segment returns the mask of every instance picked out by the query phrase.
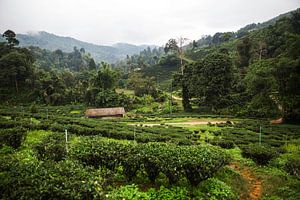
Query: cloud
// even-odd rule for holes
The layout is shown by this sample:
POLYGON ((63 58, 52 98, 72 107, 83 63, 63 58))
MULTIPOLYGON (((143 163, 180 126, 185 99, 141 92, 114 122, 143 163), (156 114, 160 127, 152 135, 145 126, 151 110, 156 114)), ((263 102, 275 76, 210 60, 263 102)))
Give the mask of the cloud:
POLYGON ((155 44, 162 45, 171 37, 183 36, 193 39, 197 39, 204 34, 212 34, 218 31, 233 31, 247 24, 254 22, 261 22, 267 20, 280 14, 295 9, 300 6, 299 0, 254 0, 250 1, 246 0, 185 0, 185 1, 173 0, 77 0, 0 0, 0 31, 3 32, 8 29, 12 29, 16 32, 20 33, 43 30, 60 35, 74 37, 81 40, 101 44, 112 44, 118 42, 128 42, 136 44, 155 44))

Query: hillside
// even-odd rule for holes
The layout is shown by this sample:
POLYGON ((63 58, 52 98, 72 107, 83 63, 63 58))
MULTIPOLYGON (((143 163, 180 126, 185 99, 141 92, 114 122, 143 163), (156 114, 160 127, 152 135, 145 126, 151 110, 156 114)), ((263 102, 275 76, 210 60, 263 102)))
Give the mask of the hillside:
POLYGON ((36 46, 45 49, 49 50, 54 51, 58 49, 62 50, 64 52, 72 52, 75 45, 79 49, 84 48, 86 52, 90 53, 95 60, 99 62, 103 61, 111 63, 115 62, 118 60, 126 57, 126 55, 130 55, 138 53, 147 47, 147 45, 136 46, 131 44, 121 43, 111 46, 98 45, 81 41, 70 37, 64 37, 49 33, 44 31, 41 31, 37 33, 17 34, 17 38, 20 42, 20 47, 36 46))
MULTIPOLYGON (((193 48, 190 44, 184 46, 185 52, 185 61, 189 60, 190 61, 194 60, 198 60, 202 58, 206 55, 215 51, 219 48, 224 48, 231 52, 233 56, 236 55, 236 45, 243 37, 248 36, 255 40, 260 37, 259 35, 264 32, 268 30, 267 28, 276 24, 276 22, 286 17, 289 18, 292 16, 292 13, 299 12, 300 10, 299 8, 293 11, 279 15, 265 22, 259 23, 255 23, 249 24, 241 28, 236 32, 227 32, 223 33, 219 32, 213 35, 209 35, 197 40, 197 47, 193 48), (226 34, 228 36, 229 33, 230 37, 225 39, 226 34)), ((157 77, 158 81, 160 87, 166 88, 166 83, 170 83, 173 75, 177 70, 176 66, 170 67, 168 64, 164 63, 166 59, 167 55, 165 55, 163 51, 160 51, 160 54, 155 55, 160 58, 158 64, 154 65, 148 64, 149 68, 142 69, 142 71, 146 76, 150 76, 157 77)), ((146 56, 139 54, 141 55, 134 55, 131 57, 139 57, 134 59, 141 63, 141 59, 147 58, 146 56)), ((136 66, 139 67, 138 63, 137 61, 136 66)), ((149 56, 154 57, 154 54, 149 56)))
MULTIPOLYGON (((206 47, 210 45, 220 45, 220 44, 237 38, 241 38, 248 34, 252 31, 259 30, 266 28, 272 25, 275 25, 276 22, 281 19, 286 17, 289 18, 291 17, 293 12, 296 12, 300 10, 299 7, 298 9, 282 14, 279 15, 271 19, 261 23, 252 23, 245 26, 239 29, 238 31, 234 32, 218 32, 213 35, 206 35, 196 41, 197 43, 197 47, 201 48, 202 47, 206 47)), ((185 47, 186 48, 187 48, 191 47, 191 43, 185 47)))

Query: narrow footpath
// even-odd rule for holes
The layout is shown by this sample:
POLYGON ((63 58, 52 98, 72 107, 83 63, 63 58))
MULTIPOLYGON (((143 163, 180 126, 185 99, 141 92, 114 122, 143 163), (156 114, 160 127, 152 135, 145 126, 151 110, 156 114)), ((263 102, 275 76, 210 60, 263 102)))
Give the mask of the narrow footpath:
POLYGON ((241 196, 240 199, 244 199, 259 200, 261 196, 262 190, 262 182, 259 178, 255 177, 251 171, 248 167, 243 168, 242 169, 238 163, 231 163, 229 166, 236 171, 242 175, 242 176, 247 182, 249 186, 249 192, 247 197, 241 196))

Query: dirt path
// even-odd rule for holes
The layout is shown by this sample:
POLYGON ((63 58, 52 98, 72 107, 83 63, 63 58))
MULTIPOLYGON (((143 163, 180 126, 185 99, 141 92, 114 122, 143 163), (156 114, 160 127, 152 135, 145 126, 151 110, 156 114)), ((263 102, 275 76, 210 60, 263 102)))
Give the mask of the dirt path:
MULTIPOLYGON (((210 123, 211 124, 227 123, 225 122, 227 121, 191 121, 187 122, 177 122, 163 123, 166 125, 206 125, 210 123)), ((154 123, 150 124, 146 123, 142 123, 143 126, 158 126, 162 124, 159 123, 154 123)), ((131 125, 138 125, 136 124, 128 124, 131 125)))
POLYGON ((246 167, 247 168, 241 168, 239 164, 237 163, 232 163, 231 162, 230 167, 240 173, 244 179, 248 182, 249 186, 249 190, 248 197, 242 197, 241 195, 240 199, 245 199, 245 198, 253 200, 259 200, 261 196, 262 188, 262 181, 254 176, 250 169, 246 167))

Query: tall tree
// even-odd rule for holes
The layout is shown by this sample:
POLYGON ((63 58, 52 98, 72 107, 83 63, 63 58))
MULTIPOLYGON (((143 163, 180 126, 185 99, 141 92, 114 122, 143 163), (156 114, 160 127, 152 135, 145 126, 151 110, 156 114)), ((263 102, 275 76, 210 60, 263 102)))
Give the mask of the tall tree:
POLYGON ((188 83, 188 89, 190 93, 195 97, 199 99, 204 105, 211 107, 211 110, 215 110, 215 108, 219 108, 225 106, 222 102, 230 92, 232 85, 233 77, 232 64, 230 58, 228 54, 220 53, 213 53, 208 55, 202 60, 192 64, 188 65, 187 73, 184 74, 186 82, 188 83))
POLYGON ((89 66, 88 64, 89 68, 89 70, 95 70, 96 68, 96 64, 93 58, 91 58, 89 62, 89 66))
POLYGON ((93 79, 92 84, 93 82, 93 87, 104 90, 110 90, 114 89, 115 86, 119 77, 119 73, 116 71, 111 69, 111 67, 108 63, 102 62, 101 65, 102 65, 100 69, 98 71, 96 75, 93 79))
POLYGON ((153 77, 145 77, 140 73, 133 73, 129 76, 128 83, 128 87, 131 89, 133 89, 136 96, 150 95, 155 98, 157 97, 157 91, 155 85, 155 83, 153 77))
POLYGON ((0 70, 2 78, 1 79, 5 86, 8 82, 9 83, 15 87, 17 93, 19 93, 19 89, 20 85, 21 82, 25 82, 26 79, 30 78, 30 77, 32 73, 32 66, 33 59, 29 57, 26 53, 23 53, 20 49, 20 52, 16 51, 18 50, 14 50, 9 53, 5 55, 0 58, 0 70))
POLYGON ((170 39, 166 44, 164 48, 165 53, 172 51, 176 53, 180 59, 180 63, 181 73, 183 75, 184 66, 183 63, 184 51, 183 46, 187 40, 189 39, 180 37, 181 38, 175 39, 170 39))
POLYGON ((251 57, 250 49, 251 47, 251 42, 249 38, 250 37, 244 37, 237 45, 237 49, 239 57, 238 60, 238 64, 241 69, 243 69, 249 66, 249 61, 251 57))
POLYGON ((181 77, 182 80, 180 81, 182 88, 183 102, 184 110, 186 111, 190 111, 191 109, 191 107, 189 103, 189 91, 187 87, 187 85, 184 80, 184 74, 185 68, 183 64, 184 51, 183 47, 184 43, 189 39, 180 37, 178 40, 172 39, 169 40, 168 43, 166 43, 164 50, 166 53, 170 51, 172 51, 176 53, 180 60, 180 64, 181 76, 178 76, 177 78, 181 77))
POLYGON ((18 45, 19 43, 19 42, 16 38, 16 34, 12 31, 10 30, 8 30, 4 32, 2 36, 5 37, 6 41, 7 39, 8 46, 12 48, 13 47, 18 45))

